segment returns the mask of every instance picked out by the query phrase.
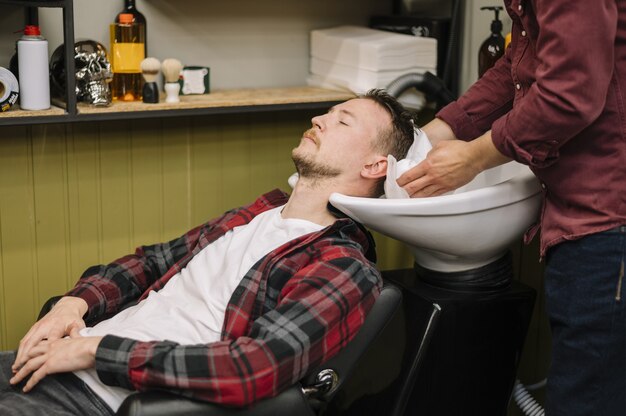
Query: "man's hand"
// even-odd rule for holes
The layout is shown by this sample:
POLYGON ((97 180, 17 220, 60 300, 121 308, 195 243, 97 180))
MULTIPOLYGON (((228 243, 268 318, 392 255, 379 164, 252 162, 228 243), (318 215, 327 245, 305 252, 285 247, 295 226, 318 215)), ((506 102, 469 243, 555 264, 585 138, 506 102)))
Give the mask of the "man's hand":
POLYGON ((97 349, 102 337, 84 337, 80 336, 78 328, 74 327, 70 333, 70 337, 53 340, 45 340, 40 342, 28 351, 25 363, 10 380, 10 384, 14 385, 19 383, 32 373, 30 378, 23 389, 25 393, 30 391, 34 386, 46 376, 50 374, 73 371, 91 368, 95 367, 95 357, 97 349))
POLYGON ((467 160, 467 153, 469 149, 469 143, 458 140, 446 140, 436 144, 428 154, 426 159, 406 172, 397 179, 397 183, 404 188, 410 197, 428 197, 440 195, 451 191, 469 182, 481 171, 467 160))
POLYGON ((82 318, 87 310, 87 303, 82 299, 74 297, 63 297, 55 305, 42 319, 35 323, 20 342, 16 359, 12 367, 14 373, 18 372, 20 368, 24 365, 29 358, 31 350, 45 339, 49 342, 59 339, 70 334, 73 329, 80 330, 86 326, 82 318))
POLYGON ((406 190, 410 197, 427 197, 440 195, 454 190, 468 183, 479 173, 484 170, 501 164, 510 160, 501 154, 494 146, 491 137, 491 131, 469 143, 459 140, 443 140, 436 143, 428 154, 426 159, 416 166, 406 172, 397 179, 398 184, 406 190))

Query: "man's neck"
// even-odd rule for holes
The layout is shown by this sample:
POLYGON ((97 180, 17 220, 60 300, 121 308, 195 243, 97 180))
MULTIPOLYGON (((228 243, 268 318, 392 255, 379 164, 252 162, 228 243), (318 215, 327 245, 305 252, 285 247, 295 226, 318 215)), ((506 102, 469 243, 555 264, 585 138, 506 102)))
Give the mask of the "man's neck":
POLYGON ((322 181, 312 181, 300 177, 288 201, 284 207, 281 214, 283 218, 294 218, 303 219, 325 226, 335 223, 336 217, 326 208, 329 201, 330 194, 338 191, 335 187, 328 183, 322 183, 322 181))

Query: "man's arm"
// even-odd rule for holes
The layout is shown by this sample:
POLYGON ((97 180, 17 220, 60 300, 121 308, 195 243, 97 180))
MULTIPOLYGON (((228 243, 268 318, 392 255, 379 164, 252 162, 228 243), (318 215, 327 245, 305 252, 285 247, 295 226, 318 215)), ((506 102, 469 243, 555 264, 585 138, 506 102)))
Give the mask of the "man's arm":
POLYGON ((437 144, 442 141, 449 140, 453 140, 457 139, 451 127, 447 123, 440 119, 436 118, 420 128, 426 135, 433 146, 437 144))
POLYGON ((26 360, 20 368, 13 371, 14 375, 10 380, 10 385, 16 385, 31 375, 23 389, 25 393, 30 391, 47 375, 93 368, 95 364, 95 354, 102 337, 82 337, 79 333, 79 328, 73 326, 68 337, 52 340, 45 339, 30 349, 26 355, 26 360))
POLYGON ((267 206, 273 206, 286 200, 286 195, 277 189, 264 195, 253 203, 247 206, 227 211, 221 216, 191 230, 180 237, 165 243, 138 247, 134 254, 119 259, 108 265, 94 266, 86 271, 76 285, 67 295, 83 298, 88 303, 88 312, 84 320, 88 323, 93 323, 116 313, 122 308, 139 299, 149 289, 160 290, 168 279, 184 268, 193 255, 193 251, 202 241, 205 245, 222 235, 224 231, 246 223, 253 214, 267 206))
POLYGON ((511 58, 512 48, 505 49, 505 54, 479 79, 462 95, 455 101, 446 106, 436 114, 436 118, 442 122, 451 130, 453 137, 465 141, 473 140, 491 129, 493 123, 512 109, 515 93, 514 83, 511 74, 511 58))
POLYGON ((535 70, 535 82, 523 90, 523 96, 511 111, 494 122, 492 128, 494 145, 504 154, 522 163, 539 168, 544 168, 558 161, 560 148, 596 120, 605 107, 608 93, 614 79, 615 59, 614 46, 618 21, 617 3, 613 0, 598 0, 591 9, 588 2, 583 0, 539 0, 534 3, 534 10, 539 28, 536 41, 536 52, 538 66, 535 70))
MULTIPOLYGON (((229 340, 203 345, 181 345, 171 342, 140 342, 107 335, 101 342, 97 352, 96 365, 100 379, 106 384, 141 390, 153 388, 167 389, 202 400, 225 404, 243 406, 276 394, 300 380, 311 368, 335 355, 358 331, 380 290, 381 280, 379 273, 364 259, 359 251, 344 249, 340 257, 329 249, 324 249, 323 258, 297 271, 282 289, 278 305, 249 324, 246 312, 229 306, 226 322, 235 323, 233 327, 225 328, 226 332, 241 335, 229 340)), ((278 273, 293 273, 290 269, 278 273)), ((240 296, 251 296, 246 292, 240 296)))
POLYGON ((468 92, 439 112, 434 120, 422 127, 433 147, 425 160, 400 176, 397 181, 411 197, 424 197, 440 195, 458 188, 469 182, 484 169, 504 163, 510 159, 502 155, 495 147, 491 137, 491 124, 511 109, 514 95, 514 88, 510 73, 511 69, 510 48, 506 48, 505 55, 470 88, 468 92))
POLYGON ((149 246, 143 246, 137 249, 134 255, 124 257, 106 266, 94 266, 86 271, 73 289, 58 301, 48 314, 34 324, 20 342, 15 362, 12 367, 13 372, 18 372, 32 357, 32 350, 43 341, 51 342, 69 335, 72 329, 80 330, 85 327, 85 319, 92 323, 106 316, 115 313, 124 305, 138 298, 152 282, 161 277, 173 265, 189 252, 196 243, 200 232, 200 226, 179 238, 166 243, 149 246))
POLYGON ((107 265, 99 265, 91 267, 85 271, 75 286, 65 295, 81 298, 88 304, 88 310, 84 320, 91 324, 116 313, 127 305, 135 301, 156 281, 169 272, 174 273, 179 270, 169 270, 192 252, 197 243, 203 227, 201 226, 193 229, 180 237, 165 243, 137 247, 134 254, 122 257, 107 265))
POLYGON ((12 367, 13 372, 17 372, 29 359, 31 349, 43 340, 53 341, 70 334, 73 328, 79 330, 86 326, 82 318, 87 310, 87 303, 82 299, 70 296, 61 298, 43 318, 34 324, 20 342, 16 359, 12 367))
POLYGON ((470 142, 458 140, 444 140, 435 144, 425 160, 402 175, 397 180, 398 184, 406 190, 410 197, 426 197, 440 195, 454 190, 468 183, 479 173, 485 170, 510 161, 510 159, 500 153, 493 143, 490 130, 480 137, 470 142))

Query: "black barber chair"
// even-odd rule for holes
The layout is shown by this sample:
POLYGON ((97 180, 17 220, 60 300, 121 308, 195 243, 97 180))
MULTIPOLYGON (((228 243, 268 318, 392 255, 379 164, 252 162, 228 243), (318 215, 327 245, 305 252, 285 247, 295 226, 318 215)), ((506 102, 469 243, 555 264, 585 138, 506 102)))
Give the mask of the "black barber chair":
MULTIPOLYGON (((362 327, 353 340, 337 355, 311 372, 297 384, 273 398, 262 400, 250 408, 242 409, 230 408, 209 403, 191 400, 171 393, 156 390, 131 394, 123 403, 115 415, 122 416, 173 416, 177 415, 194 416, 198 415, 209 416, 277 416, 284 415, 313 416, 322 412, 331 402, 339 389, 351 375, 368 348, 393 318, 401 305, 402 295, 398 287, 387 282, 362 327)), ((59 297, 49 299, 41 310, 39 318, 46 314, 59 297)))

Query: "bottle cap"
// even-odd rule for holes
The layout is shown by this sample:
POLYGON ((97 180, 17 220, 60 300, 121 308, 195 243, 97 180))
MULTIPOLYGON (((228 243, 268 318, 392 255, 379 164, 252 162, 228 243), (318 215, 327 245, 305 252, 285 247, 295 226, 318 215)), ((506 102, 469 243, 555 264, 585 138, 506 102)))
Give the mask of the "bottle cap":
POLYGON ((39 26, 33 25, 26 25, 24 31, 24 35, 33 36, 37 36, 41 35, 39 26))
POLYGON ((127 13, 122 13, 120 14, 119 15, 119 22, 123 24, 128 24, 132 23, 134 18, 133 14, 127 13))

